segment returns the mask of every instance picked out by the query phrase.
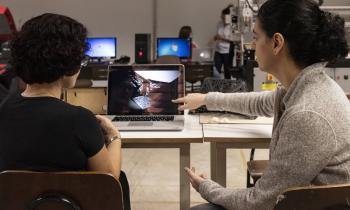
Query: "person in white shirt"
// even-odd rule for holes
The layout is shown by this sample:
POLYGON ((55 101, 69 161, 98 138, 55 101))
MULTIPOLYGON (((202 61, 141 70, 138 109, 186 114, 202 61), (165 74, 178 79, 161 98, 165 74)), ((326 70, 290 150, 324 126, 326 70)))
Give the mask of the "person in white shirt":
POLYGON ((217 29, 217 33, 214 38, 216 42, 214 59, 214 63, 215 67, 220 74, 221 72, 222 66, 224 66, 224 73, 225 79, 230 79, 231 76, 229 70, 230 65, 231 67, 229 54, 230 50, 230 44, 232 40, 232 32, 230 22, 229 20, 230 10, 229 8, 225 8, 222 12, 221 16, 221 20, 218 24, 217 29))

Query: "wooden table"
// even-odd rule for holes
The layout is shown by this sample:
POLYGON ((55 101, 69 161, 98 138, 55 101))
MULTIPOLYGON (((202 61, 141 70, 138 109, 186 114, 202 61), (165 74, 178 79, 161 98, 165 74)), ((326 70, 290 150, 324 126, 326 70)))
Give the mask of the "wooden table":
POLYGON ((271 138, 272 128, 271 124, 214 124, 203 124, 203 128, 204 142, 211 142, 211 179, 226 187, 226 149, 231 148, 239 149, 244 148, 268 148, 271 138))
POLYGON ((123 148, 180 148, 180 165, 179 169, 180 177, 180 210, 186 210, 190 208, 190 183, 187 175, 184 170, 184 167, 190 167, 190 143, 203 143, 203 139, 202 126, 199 122, 199 116, 189 115, 185 114, 185 125, 184 130, 180 131, 122 131, 121 136, 123 140, 123 148))

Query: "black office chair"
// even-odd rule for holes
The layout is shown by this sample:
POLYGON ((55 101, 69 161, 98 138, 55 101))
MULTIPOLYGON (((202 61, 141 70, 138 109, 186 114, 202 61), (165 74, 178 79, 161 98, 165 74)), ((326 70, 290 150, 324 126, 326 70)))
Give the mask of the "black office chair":
POLYGON ((202 93, 215 92, 229 93, 240 92, 246 92, 247 90, 246 83, 242 80, 221 79, 216 78, 205 78, 201 87, 201 91, 202 93))
POLYGON ((202 84, 203 86, 203 81, 207 78, 209 78, 213 76, 213 64, 206 64, 190 63, 186 63, 185 66, 185 81, 191 84, 190 86, 186 85, 186 90, 190 88, 191 91, 189 92, 199 92, 201 89, 202 84), (194 84, 198 82, 200 82, 199 86, 194 84))

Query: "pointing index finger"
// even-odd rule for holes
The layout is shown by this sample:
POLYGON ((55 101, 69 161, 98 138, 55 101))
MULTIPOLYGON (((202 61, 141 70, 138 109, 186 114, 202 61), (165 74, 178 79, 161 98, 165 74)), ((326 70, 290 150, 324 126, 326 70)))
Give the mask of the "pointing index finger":
POLYGON ((174 103, 184 103, 184 97, 180 98, 178 98, 171 101, 174 103))

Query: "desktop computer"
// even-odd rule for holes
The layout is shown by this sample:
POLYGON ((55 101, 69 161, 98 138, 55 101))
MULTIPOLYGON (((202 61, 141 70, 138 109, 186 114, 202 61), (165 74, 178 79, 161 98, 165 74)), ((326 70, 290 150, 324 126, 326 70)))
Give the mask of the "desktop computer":
POLYGON ((135 63, 138 64, 146 64, 151 62, 151 34, 135 34, 135 63))
POLYGON ((166 38, 158 38, 157 41, 157 56, 158 58, 162 56, 176 56, 180 58, 181 59, 191 59, 192 55, 192 41, 191 39, 187 39, 175 38, 168 37, 166 38))
POLYGON ((108 67, 110 60, 117 57, 117 37, 88 37, 86 41, 90 48, 85 54, 91 58, 87 66, 84 70, 82 70, 77 80, 107 80, 108 67))
POLYGON ((92 60, 92 61, 96 61, 96 60, 100 62, 101 60, 115 58, 117 57, 117 38, 115 37, 88 37, 86 41, 89 44, 90 48, 86 53, 92 60))

